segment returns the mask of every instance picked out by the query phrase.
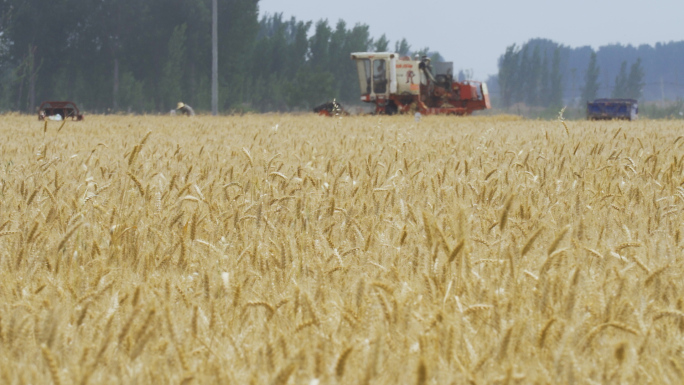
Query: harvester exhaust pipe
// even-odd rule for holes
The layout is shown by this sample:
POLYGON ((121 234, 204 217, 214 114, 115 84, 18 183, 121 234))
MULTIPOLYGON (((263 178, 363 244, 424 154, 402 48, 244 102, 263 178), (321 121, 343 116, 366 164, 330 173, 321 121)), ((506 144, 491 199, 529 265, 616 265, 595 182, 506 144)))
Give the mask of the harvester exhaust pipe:
POLYGON ((419 69, 423 71, 427 77, 432 81, 430 82, 436 83, 436 79, 435 78, 430 70, 430 61, 431 61, 427 56, 423 56, 419 65, 419 69))

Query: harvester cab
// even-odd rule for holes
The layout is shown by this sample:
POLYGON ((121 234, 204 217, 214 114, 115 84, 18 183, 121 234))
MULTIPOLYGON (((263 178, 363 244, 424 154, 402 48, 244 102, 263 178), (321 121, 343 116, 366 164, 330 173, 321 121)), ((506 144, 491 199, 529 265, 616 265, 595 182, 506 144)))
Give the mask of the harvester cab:
POLYGON ((375 113, 383 114, 408 113, 468 115, 477 110, 490 108, 489 96, 486 84, 473 81, 457 82, 453 80, 453 63, 431 63, 429 58, 425 57, 413 61, 408 57, 399 57, 396 53, 384 52, 360 52, 351 54, 351 59, 356 62, 362 101, 376 105, 375 113))
POLYGON ((390 53, 356 53, 351 55, 356 62, 360 88, 362 92, 361 100, 367 102, 377 102, 382 104, 389 100, 390 95, 397 92, 397 85, 396 66, 397 58, 396 54, 390 53))

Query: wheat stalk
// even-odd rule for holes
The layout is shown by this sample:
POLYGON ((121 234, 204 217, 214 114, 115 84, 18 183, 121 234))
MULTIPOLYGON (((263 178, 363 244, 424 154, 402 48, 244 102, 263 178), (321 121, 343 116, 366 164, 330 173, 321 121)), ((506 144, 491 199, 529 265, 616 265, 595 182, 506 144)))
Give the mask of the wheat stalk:
POLYGON ((45 123, 10 113, 0 121, 0 131, 12 140, 0 141, 0 283, 0 359, 19 368, 32 368, 37 357, 45 363, 44 373, 4 370, 2 382, 121 383, 332 383, 564 383, 583 378, 597 382, 677 382, 684 377, 681 360, 674 355, 684 323, 684 300, 677 295, 684 289, 678 257, 682 245, 681 206, 684 202, 682 141, 677 121, 644 120, 637 124, 577 121, 561 123, 565 133, 548 129, 548 122, 507 116, 453 117, 428 116, 417 127, 401 116, 350 116, 333 124, 305 114, 247 114, 217 118, 200 116, 190 123, 167 116, 92 116, 87 123, 46 141, 45 123), (16 128, 33 124, 37 128, 17 137, 16 128))
POLYGON ((43 356, 48 366, 49 371, 52 379, 55 385, 60 385, 62 382, 59 373, 57 362, 53 354, 49 348, 45 344, 41 344, 41 349, 43 356))
POLYGON ((345 349, 344 349, 338 358, 335 365, 334 370, 335 374, 338 379, 341 379, 343 376, 345 371, 346 363, 350 355, 353 350, 353 347, 349 347, 345 349))

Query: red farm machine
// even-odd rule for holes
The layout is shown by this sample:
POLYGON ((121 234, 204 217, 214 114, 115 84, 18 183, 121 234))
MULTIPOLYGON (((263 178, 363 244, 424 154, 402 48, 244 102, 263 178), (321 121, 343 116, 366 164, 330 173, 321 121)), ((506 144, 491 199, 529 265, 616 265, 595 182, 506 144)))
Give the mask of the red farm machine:
POLYGON ((73 120, 81 121, 85 118, 76 105, 76 104, 70 101, 45 101, 40 106, 38 110, 38 119, 41 120, 47 119, 54 120, 65 120, 70 117, 73 120))
POLYGON ((458 82, 453 79, 453 63, 449 62, 431 64, 430 59, 424 57, 418 60, 413 60, 409 57, 399 57, 397 53, 379 52, 360 52, 351 54, 351 59, 356 61, 362 101, 375 104, 375 113, 391 115, 398 113, 444 114, 461 115, 470 115, 473 111, 487 109, 491 107, 486 83, 473 81, 458 82))

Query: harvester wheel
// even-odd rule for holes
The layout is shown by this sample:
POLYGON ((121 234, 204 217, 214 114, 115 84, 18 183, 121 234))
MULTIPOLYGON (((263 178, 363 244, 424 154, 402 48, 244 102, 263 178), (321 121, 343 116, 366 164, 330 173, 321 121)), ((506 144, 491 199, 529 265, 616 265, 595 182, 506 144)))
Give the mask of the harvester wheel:
POLYGON ((393 115, 397 113, 398 112, 398 108, 394 101, 389 101, 385 107, 385 114, 388 115, 393 115))

